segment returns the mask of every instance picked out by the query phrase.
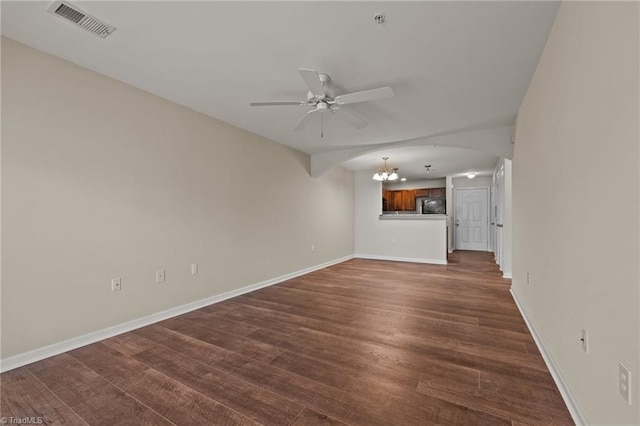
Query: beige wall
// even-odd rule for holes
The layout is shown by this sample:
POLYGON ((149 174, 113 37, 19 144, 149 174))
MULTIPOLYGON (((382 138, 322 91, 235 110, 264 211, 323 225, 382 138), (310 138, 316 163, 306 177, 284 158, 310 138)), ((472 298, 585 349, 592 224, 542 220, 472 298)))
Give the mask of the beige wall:
POLYGON ((563 2, 519 114, 513 164, 514 275, 513 290, 537 330, 578 406, 591 425, 640 425, 640 365, 639 182, 639 4, 635 2, 563 2), (618 361, 631 367, 633 405, 628 405, 618 393, 618 361), (582 327, 590 333, 590 354, 583 353, 580 340, 582 327), (530 272, 530 284, 526 284, 526 272, 530 272))
POLYGON ((7 357, 190 302, 353 254, 353 173, 339 167, 317 179, 309 176, 309 159, 307 155, 7 39, 2 38, 2 358, 7 357), (122 292, 111 293, 111 277, 122 277, 122 292), (155 269, 166 269, 167 283, 155 284, 155 269), (199 263, 200 274, 190 276, 190 263, 199 263))
POLYGON ((466 177, 453 178, 452 181, 454 188, 475 188, 484 187, 491 188, 492 184, 492 176, 476 176, 473 180, 466 177))

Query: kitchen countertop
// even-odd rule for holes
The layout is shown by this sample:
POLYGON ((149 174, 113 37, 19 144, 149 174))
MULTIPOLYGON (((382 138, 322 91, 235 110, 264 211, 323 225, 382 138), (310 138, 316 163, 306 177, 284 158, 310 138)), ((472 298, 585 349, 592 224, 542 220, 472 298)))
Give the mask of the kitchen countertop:
POLYGON ((441 214, 412 214, 385 214, 379 215, 379 219, 388 220, 401 220, 399 219, 407 220, 405 219, 414 220, 428 220, 443 219, 447 219, 447 215, 441 214))

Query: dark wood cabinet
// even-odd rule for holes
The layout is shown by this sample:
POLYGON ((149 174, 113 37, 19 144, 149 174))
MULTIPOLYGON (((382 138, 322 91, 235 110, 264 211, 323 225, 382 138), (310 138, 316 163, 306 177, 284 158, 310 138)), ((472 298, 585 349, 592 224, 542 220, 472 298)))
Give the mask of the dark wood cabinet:
POLYGON ((389 207, 390 203, 390 191, 383 188, 382 193, 382 211, 387 211, 391 209, 389 207))
POLYGON ((383 190, 383 210, 388 211, 395 211, 402 210, 403 196, 402 191, 387 190, 383 190))
POLYGON ((416 211, 416 206, 415 202, 416 196, 416 190, 383 190, 383 211, 416 211))
POLYGON ((403 211, 415 211, 416 209, 416 190, 404 190, 403 193, 403 211))
POLYGON ((445 198, 446 194, 445 188, 422 188, 424 189, 400 190, 392 190, 382 189, 382 199, 383 211, 415 211, 419 210, 416 204, 416 197, 445 198))
POLYGON ((400 211, 404 210, 403 203, 404 199, 403 194, 404 196, 403 191, 391 191, 392 197, 392 209, 390 210, 400 211))
POLYGON ((429 189, 429 195, 427 195, 431 198, 445 198, 446 196, 446 188, 433 188, 429 189))
POLYGON ((446 188, 423 188, 421 189, 416 189, 415 192, 415 196, 417 197, 440 198, 445 198, 446 196, 446 188))

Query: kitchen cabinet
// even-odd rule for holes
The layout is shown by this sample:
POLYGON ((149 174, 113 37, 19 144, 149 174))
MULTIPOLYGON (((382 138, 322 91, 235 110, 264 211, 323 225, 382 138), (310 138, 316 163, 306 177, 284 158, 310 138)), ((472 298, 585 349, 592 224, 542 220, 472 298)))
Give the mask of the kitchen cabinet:
POLYGON ((404 190, 403 193, 403 211, 415 211, 416 209, 416 204, 415 200, 416 196, 416 190, 404 190))
POLYGON ((445 198, 446 192, 445 188, 425 188, 421 189, 401 190, 392 190, 382 189, 382 197, 383 211, 417 211, 416 200, 417 197, 440 198, 445 198))
POLYGON ((402 191, 383 190, 383 211, 395 211, 402 210, 403 196, 402 191))
POLYGON ((439 198, 445 198, 446 194, 446 188, 423 188, 421 189, 416 189, 415 191, 415 195, 416 197, 439 198))
POLYGON ((416 190, 383 190, 383 211, 415 211, 416 209, 415 201, 416 195, 415 196, 416 190))
POLYGON ((389 209, 390 201, 390 191, 386 189, 382 189, 382 210, 385 211, 391 210, 389 209))
POLYGON ((391 196, 392 202, 391 210, 401 211, 404 210, 404 196, 403 191, 399 190, 397 191, 389 191, 391 192, 391 196))
POLYGON ((433 188, 429 189, 429 195, 427 195, 431 198, 445 198, 446 196, 446 188, 433 188))

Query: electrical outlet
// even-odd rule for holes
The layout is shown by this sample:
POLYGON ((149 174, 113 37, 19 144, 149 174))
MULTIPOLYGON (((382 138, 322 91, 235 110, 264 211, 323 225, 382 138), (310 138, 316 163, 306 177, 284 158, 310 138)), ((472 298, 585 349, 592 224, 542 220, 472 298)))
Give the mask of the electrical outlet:
POLYGON ((631 371, 621 362, 619 362, 619 392, 627 402, 631 406, 631 371))
POLYGON ((160 283, 165 282, 165 270, 157 270, 156 273, 156 283, 160 283))
POLYGON ((119 291, 121 290, 121 278, 119 277, 115 278, 113 278, 111 282, 111 288, 112 292, 119 291))
POLYGON ((589 353, 588 336, 588 332, 584 329, 582 329, 581 339, 582 349, 585 353, 589 353))
POLYGON ((196 263, 192 264, 191 265, 191 275, 195 275, 198 274, 198 264, 196 263))
POLYGON ((526 275, 526 284, 530 284, 530 272, 527 272, 526 275))
POLYGON ((315 250, 315 244, 311 244, 310 248, 313 253, 315 250))

